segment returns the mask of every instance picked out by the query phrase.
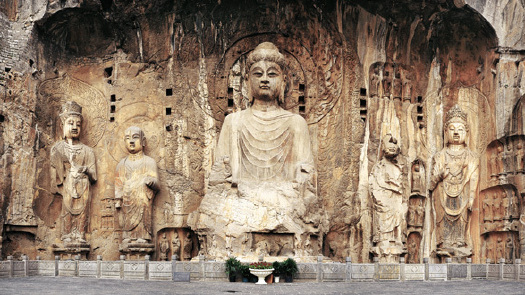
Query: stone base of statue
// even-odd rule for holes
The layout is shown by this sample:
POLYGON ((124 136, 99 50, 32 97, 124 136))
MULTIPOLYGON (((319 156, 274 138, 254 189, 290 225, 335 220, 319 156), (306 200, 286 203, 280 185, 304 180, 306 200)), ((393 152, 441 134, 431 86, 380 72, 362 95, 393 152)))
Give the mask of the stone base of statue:
POLYGON ((402 243, 390 241, 383 241, 376 244, 370 251, 374 256, 379 258, 379 262, 384 263, 398 263, 401 256, 407 253, 407 249, 402 243))
POLYGON ((66 242, 58 244, 53 244, 53 251, 55 255, 60 256, 61 260, 71 259, 75 259, 75 256, 79 255, 81 260, 86 259, 90 251, 90 245, 86 242, 80 241, 82 242, 66 242))
POLYGON ((203 199, 198 210, 190 214, 188 218, 188 225, 198 234, 201 241, 201 249, 205 249, 207 256, 216 259, 227 259, 231 254, 237 257, 280 256, 318 256, 322 243, 322 234, 320 234, 321 215, 315 194, 305 194, 306 198, 300 197, 299 188, 288 182, 265 182, 263 183, 240 183, 237 188, 233 188, 227 183, 212 188, 203 199))
POLYGON ((119 247, 120 254, 126 255, 126 260, 144 260, 145 256, 150 254, 154 252, 155 246, 154 244, 144 240, 139 241, 137 240, 124 240, 119 247))
POLYGON ((441 262, 445 262, 446 258, 453 258, 457 260, 456 262, 465 262, 467 257, 470 257, 472 254, 472 248, 467 246, 462 246, 464 247, 451 247, 445 248, 447 247, 437 248, 436 250, 436 254, 441 260, 441 262))

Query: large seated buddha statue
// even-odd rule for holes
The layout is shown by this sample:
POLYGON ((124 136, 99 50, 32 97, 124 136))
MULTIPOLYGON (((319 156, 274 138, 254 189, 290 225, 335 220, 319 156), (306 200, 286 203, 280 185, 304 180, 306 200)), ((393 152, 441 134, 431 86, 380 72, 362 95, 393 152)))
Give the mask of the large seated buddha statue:
POLYGON ((286 60, 273 43, 266 42, 260 44, 248 55, 246 63, 246 81, 251 104, 247 109, 226 116, 215 152, 215 161, 210 174, 208 190, 198 209, 189 216, 188 224, 199 235, 201 252, 218 259, 233 255, 237 256, 264 255, 280 256, 285 255, 308 256, 319 254, 315 251, 320 248, 321 238, 319 234, 324 214, 316 190, 316 174, 307 123, 301 116, 285 110, 280 106, 284 99, 286 76, 286 60))

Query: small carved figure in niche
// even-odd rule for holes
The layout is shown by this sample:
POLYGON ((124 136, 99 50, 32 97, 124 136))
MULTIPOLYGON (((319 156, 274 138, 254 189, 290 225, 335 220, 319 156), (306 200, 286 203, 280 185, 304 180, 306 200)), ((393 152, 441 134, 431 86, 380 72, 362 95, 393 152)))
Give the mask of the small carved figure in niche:
POLYGON ((418 161, 413 164, 412 178, 412 193, 421 193, 423 192, 422 187, 422 180, 419 161, 418 161))
POLYGON ((409 73, 407 71, 403 78, 403 85, 402 92, 403 100, 410 102, 412 98, 411 95, 412 86, 411 83, 411 78, 409 73))
POLYGON ((511 217, 517 219, 519 216, 519 200, 515 191, 512 196, 511 211, 511 217))
POLYGON ((115 198, 117 202, 115 207, 120 211, 120 222, 123 234, 123 244, 131 242, 140 243, 146 243, 151 241, 152 237, 152 206, 153 200, 159 188, 158 181, 157 166, 154 159, 145 155, 143 149, 146 144, 146 139, 142 130, 138 127, 133 126, 126 129, 124 139, 129 155, 120 161, 117 166, 115 180, 115 198))
MULTIPOLYGON (((487 258, 493 260, 491 261, 496 261, 495 252, 495 247, 492 245, 488 245, 487 250, 487 258)), ((493 244, 491 243, 493 241, 489 240, 490 241, 492 241, 490 242, 487 243, 489 244, 493 244)))
POLYGON ((508 237, 505 249, 506 253, 505 252, 506 263, 513 263, 514 261, 514 244, 511 237, 508 237))
POLYGON ((498 175, 502 175, 501 174, 505 175, 504 161, 505 153, 504 149, 502 146, 498 146, 497 149, 498 158, 497 163, 497 167, 498 175))
POLYGON ((419 255, 419 245, 416 241, 416 239, 412 239, 409 244, 408 247, 408 263, 418 263, 420 262, 419 255))
POLYGON ((412 203, 409 204, 408 217, 408 225, 411 226, 415 226, 416 224, 416 211, 417 205, 416 205, 412 203))
POLYGON ((497 194, 495 193, 493 196, 493 211, 494 221, 500 221, 504 218, 503 217, 500 211, 501 207, 501 200, 499 199, 497 194))
POLYGON ((496 261, 500 259, 500 258, 504 258, 504 243, 502 239, 500 238, 498 238, 497 241, 497 251, 496 249, 497 256, 495 257, 496 261))
POLYGON ((517 143, 516 148, 516 157, 515 155, 516 170, 518 173, 522 173, 525 172, 524 167, 524 160, 525 152, 523 147, 523 143, 521 140, 517 143))
POLYGON ((509 198, 508 198, 506 193, 504 191, 502 194, 502 215, 503 219, 508 219, 508 217, 510 214, 509 210, 510 202, 509 198))
POLYGON ((378 93, 380 86, 380 79, 379 64, 374 64, 373 67, 372 73, 370 74, 369 89, 369 93, 370 97, 378 97, 378 93))
POLYGON ((497 148, 496 150, 492 150, 490 151, 489 168, 489 174, 491 178, 492 181, 496 181, 497 179, 497 175, 499 174, 498 165, 498 161, 499 161, 498 157, 497 148))
POLYGON ((492 199, 489 194, 486 194, 484 199, 483 200, 483 218, 484 222, 493 222, 492 199))
POLYGON ((437 255, 441 257, 453 257, 460 258, 470 256, 472 252, 472 242, 468 233, 472 207, 476 197, 479 178, 479 159, 468 147, 466 142, 468 131, 467 114, 463 112, 459 106, 455 105, 447 112, 444 129, 446 146, 434 156, 433 161, 430 187, 436 218, 435 236, 436 236, 437 255))
POLYGON ((173 215, 172 206, 170 203, 166 202, 163 204, 163 208, 164 222, 167 224, 171 223, 173 220, 173 215))
POLYGON ((186 260, 191 260, 192 256, 193 242, 191 238, 191 236, 189 232, 187 232, 184 237, 183 250, 183 259, 186 260))
POLYGON ((402 83, 401 76, 399 72, 400 71, 396 71, 395 76, 395 78, 393 82, 392 89, 393 98, 396 99, 401 99, 402 93, 402 83))
POLYGON ((391 72, 392 74, 391 66, 389 66, 385 65, 385 70, 383 74, 383 79, 382 83, 383 89, 383 97, 386 98, 390 99, 391 98, 392 78, 391 72))
POLYGON ((159 259, 163 261, 167 261, 168 260, 168 256, 170 249, 170 244, 167 238, 166 237, 166 233, 163 233, 161 238, 159 241, 159 259))
POLYGON ((424 208, 422 204, 419 204, 416 208, 416 226, 422 227, 424 223, 424 208))
POLYGON ((404 246, 406 239, 406 219, 408 208, 407 184, 405 167, 401 157, 399 157, 400 150, 397 139, 390 134, 387 134, 382 141, 382 147, 383 155, 382 159, 373 166, 369 179, 369 187, 373 203, 373 238, 374 246, 371 251, 380 258, 380 261, 392 262, 396 262, 399 256, 407 251, 404 246))
POLYGON ((505 163, 506 161, 505 167, 505 171, 507 171, 513 174, 516 168, 514 161, 515 157, 514 158, 513 144, 512 140, 509 139, 507 144, 505 154, 503 159, 505 163))
POLYGON ((93 150, 89 147, 81 143, 79 139, 81 131, 82 119, 82 107, 75 102, 69 100, 63 106, 60 116, 63 123, 63 139, 55 144, 51 149, 51 189, 62 196, 61 227, 61 240, 67 244, 86 244, 85 233, 87 229, 90 204, 90 196, 91 186, 97 179, 95 156, 93 150))
POLYGON ((179 238, 179 236, 177 232, 175 232, 173 236, 173 238, 171 242, 172 246, 172 255, 178 255, 176 256, 180 259, 181 258, 180 253, 181 246, 181 242, 179 238))

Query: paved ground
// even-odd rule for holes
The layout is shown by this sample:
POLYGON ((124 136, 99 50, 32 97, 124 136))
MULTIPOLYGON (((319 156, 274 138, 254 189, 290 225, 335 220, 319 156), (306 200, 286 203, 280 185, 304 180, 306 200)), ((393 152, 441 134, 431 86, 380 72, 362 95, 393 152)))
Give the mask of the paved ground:
POLYGON ((473 294, 477 295, 488 294, 508 295, 515 294, 525 294, 525 282, 499 281, 463 281, 441 282, 364 282, 342 283, 283 283, 268 285, 256 285, 252 283, 204 282, 181 283, 150 281, 136 281, 101 279, 74 278, 60 277, 53 278, 37 277, 28 277, 25 278, 0 279, 0 294, 72 294, 76 295, 85 294, 101 295, 108 294, 114 295, 121 294, 129 295, 134 294, 375 294, 421 294, 425 295, 434 294, 473 294))

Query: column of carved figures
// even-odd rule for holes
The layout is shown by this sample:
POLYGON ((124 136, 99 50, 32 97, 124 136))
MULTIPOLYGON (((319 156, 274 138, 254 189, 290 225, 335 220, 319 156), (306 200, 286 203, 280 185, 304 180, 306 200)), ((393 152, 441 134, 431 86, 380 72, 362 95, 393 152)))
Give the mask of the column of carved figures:
POLYGON ((479 178, 479 159, 469 148, 466 141, 469 130, 467 116, 457 104, 447 112, 444 127, 445 142, 446 146, 433 157, 433 167, 429 188, 432 193, 432 199, 436 223, 433 234, 436 244, 435 254, 441 258, 452 257, 459 260, 472 255, 472 242, 469 229, 472 207, 476 197, 479 178))
POLYGON ((488 258, 492 261, 497 261, 503 257, 511 264, 515 258, 519 257, 518 252, 518 241, 520 224, 519 219, 519 207, 520 207, 517 190, 515 186, 511 184, 496 185, 483 190, 480 194, 481 204, 480 220, 482 240, 482 258, 488 258))
POLYGON ((91 186, 97 179, 95 156, 93 150, 80 142, 80 137, 82 125, 82 107, 75 102, 69 101, 64 104, 60 115, 63 125, 63 139, 53 145, 50 156, 51 172, 51 188, 53 192, 62 196, 62 208, 60 216, 60 237, 61 243, 54 244, 54 252, 64 255, 75 255, 79 254, 85 257, 90 250, 90 245, 86 238, 91 197, 91 186))
POLYGON ((369 97, 372 98, 378 97, 380 98, 395 99, 411 101, 412 92, 411 77, 409 71, 397 65, 395 67, 389 63, 377 62, 371 65, 369 73, 369 97))
POLYGON ((369 177, 369 189, 371 196, 373 207, 373 236, 372 240, 373 244, 371 251, 374 256, 379 257, 380 262, 394 263, 399 261, 399 256, 403 255, 406 251, 406 223, 408 192, 407 170, 405 161, 401 155, 398 140, 388 133, 382 140, 382 147, 383 155, 380 161, 375 164, 369 177))
POLYGON ((408 235, 407 242, 407 251, 408 249, 407 263, 421 263, 421 246, 425 216, 425 169, 422 161, 418 159, 412 163, 411 178, 411 192, 409 200, 408 215, 408 227, 407 231, 408 235))
POLYGON ((129 155, 119 162, 116 169, 115 182, 115 194, 116 206, 119 216, 119 221, 122 232, 122 239, 119 250, 131 257, 135 255, 139 257, 153 252, 154 246, 152 243, 152 208, 153 200, 159 188, 158 181, 157 166, 154 159, 145 155, 143 149, 146 144, 146 139, 142 130, 138 127, 133 126, 126 129, 124 139, 129 155))

